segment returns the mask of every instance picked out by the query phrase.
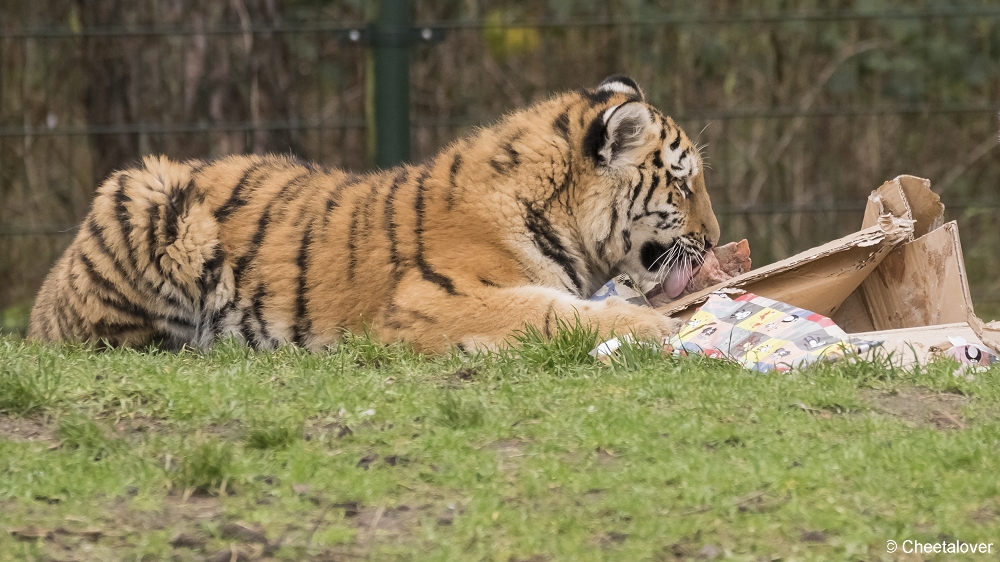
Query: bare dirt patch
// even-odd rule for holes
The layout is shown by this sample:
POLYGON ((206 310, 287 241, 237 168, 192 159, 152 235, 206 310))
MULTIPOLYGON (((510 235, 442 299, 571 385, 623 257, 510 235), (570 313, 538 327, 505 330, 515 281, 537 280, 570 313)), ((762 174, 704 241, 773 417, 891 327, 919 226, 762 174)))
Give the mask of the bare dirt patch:
POLYGON ((516 439, 501 439, 501 440, 488 444, 486 447, 496 451, 504 460, 524 456, 525 443, 523 441, 516 439))
POLYGON ((868 391, 866 398, 872 402, 875 409, 901 418, 915 425, 931 425, 941 430, 965 429, 968 424, 961 411, 962 407, 969 403, 970 398, 958 394, 942 393, 920 388, 903 388, 891 392, 875 391, 868 391))
POLYGON ((17 442, 55 442, 59 440, 56 434, 56 426, 48 424, 43 418, 31 416, 27 417, 16 417, 0 414, 0 439, 17 442))
POLYGON ((413 509, 406 505, 402 505, 395 507, 388 507, 382 506, 362 508, 356 520, 361 540, 375 540, 377 535, 378 540, 389 539, 394 539, 406 534, 413 527, 417 524, 421 515, 421 510, 413 509))

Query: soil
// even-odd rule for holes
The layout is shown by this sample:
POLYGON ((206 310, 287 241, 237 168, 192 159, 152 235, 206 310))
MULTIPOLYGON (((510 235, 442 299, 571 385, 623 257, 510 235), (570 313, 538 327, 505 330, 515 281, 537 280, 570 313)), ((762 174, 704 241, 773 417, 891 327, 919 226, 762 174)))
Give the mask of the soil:
POLYGON ((5 414, 0 414, 0 439, 17 442, 57 442, 56 425, 47 423, 44 418, 35 416, 23 417, 10 416, 5 414))
POLYGON ((969 403, 970 399, 964 395, 937 392, 922 388, 906 388, 888 392, 872 390, 863 393, 872 402, 875 409, 901 418, 915 425, 931 425, 941 430, 957 430, 964 429, 969 425, 962 412, 962 407, 969 403))

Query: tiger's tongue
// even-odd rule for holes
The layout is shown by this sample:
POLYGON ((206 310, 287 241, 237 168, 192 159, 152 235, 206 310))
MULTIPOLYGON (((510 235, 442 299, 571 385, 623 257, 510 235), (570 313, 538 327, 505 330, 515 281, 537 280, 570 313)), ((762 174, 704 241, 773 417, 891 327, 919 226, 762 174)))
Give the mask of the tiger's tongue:
POLYGON ((682 293, 692 277, 692 267, 690 262, 685 260, 681 263, 672 268, 662 283, 662 287, 668 298, 675 299, 682 293))

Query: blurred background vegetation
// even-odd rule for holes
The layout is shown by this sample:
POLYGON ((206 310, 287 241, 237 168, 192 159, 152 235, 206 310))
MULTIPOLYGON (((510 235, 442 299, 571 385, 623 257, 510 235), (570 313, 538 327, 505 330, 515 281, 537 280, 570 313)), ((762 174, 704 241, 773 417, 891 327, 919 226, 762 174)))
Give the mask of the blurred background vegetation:
MULTIPOLYGON (((948 218, 959 220, 973 297, 980 317, 1000 317, 1000 155, 997 120, 1000 98, 1000 8, 994 0, 797 1, 543 0, 529 3, 506 0, 416 0, 414 23, 444 33, 441 42, 417 44, 411 50, 410 93, 412 160, 424 158, 476 126, 563 89, 592 86, 611 73, 628 73, 644 88, 652 103, 671 115, 706 148, 708 185, 727 240, 749 237, 756 266, 768 263, 858 229, 867 193, 901 172, 929 178, 948 206, 948 218)), ((374 16, 374 0, 11 0, 0 3, 0 329, 24 329, 32 297, 52 262, 70 241, 100 178, 147 153, 165 153, 175 158, 216 156, 245 152, 280 152, 354 170, 369 169, 373 160, 370 50, 346 38, 374 16)))

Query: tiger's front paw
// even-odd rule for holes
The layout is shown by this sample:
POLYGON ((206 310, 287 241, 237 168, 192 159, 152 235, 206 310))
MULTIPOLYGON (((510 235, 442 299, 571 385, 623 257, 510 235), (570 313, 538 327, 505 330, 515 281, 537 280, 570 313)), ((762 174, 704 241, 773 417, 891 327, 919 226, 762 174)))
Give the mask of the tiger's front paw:
POLYGON ((613 326, 614 332, 619 335, 629 333, 640 340, 659 342, 666 338, 678 333, 684 325, 684 321, 663 314, 651 308, 636 306, 616 296, 605 300, 608 310, 614 315, 613 326))

